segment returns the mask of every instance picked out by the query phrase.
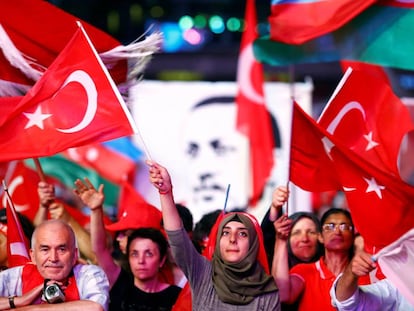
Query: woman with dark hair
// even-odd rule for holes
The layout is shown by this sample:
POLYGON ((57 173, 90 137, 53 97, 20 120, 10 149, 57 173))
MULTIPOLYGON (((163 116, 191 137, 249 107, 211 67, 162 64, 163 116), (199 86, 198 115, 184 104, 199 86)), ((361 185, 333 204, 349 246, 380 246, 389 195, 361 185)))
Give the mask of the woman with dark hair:
POLYGON ((167 256, 168 242, 160 230, 153 228, 140 228, 133 231, 128 237, 127 252, 128 261, 132 274, 132 278, 127 276, 127 282, 122 284, 118 282, 124 294, 119 310, 126 311, 151 310, 156 311, 163 310, 171 310, 182 288, 161 281, 159 277, 160 270, 165 263, 167 256))
POLYGON ((144 227, 129 230, 126 246, 126 253, 129 269, 127 270, 118 266, 113 259, 106 238, 106 234, 103 219, 103 212, 102 205, 104 201, 103 184, 97 190, 87 178, 84 182, 78 179, 75 183, 75 192, 86 206, 91 209, 91 236, 93 249, 97 254, 99 264, 108 276, 110 287, 110 297, 109 310, 124 311, 167 311, 171 310, 182 288, 162 281, 161 276, 161 270, 165 264, 167 259, 168 242, 163 234, 158 228, 144 227))
POLYGON ((263 243, 263 238, 259 224, 254 217, 244 212, 232 212, 221 217, 217 230, 217 236, 211 261, 198 253, 185 231, 174 203, 171 180, 168 171, 163 167, 153 162, 148 161, 151 183, 159 190, 165 228, 170 242, 172 253, 176 261, 188 279, 191 288, 193 310, 250 310, 280 310, 280 305, 278 291, 273 279, 266 271, 267 263, 263 243))
MULTIPOLYGON (((354 231, 354 225, 349 211, 337 208, 331 208, 324 213, 321 219, 321 229, 318 233, 318 240, 324 245, 324 255, 317 261, 313 263, 304 263, 298 264, 289 270, 287 247, 282 247, 278 241, 275 244, 275 252, 272 269, 272 273, 280 290, 281 301, 290 304, 299 301, 298 310, 335 310, 331 303, 329 291, 334 281, 339 274, 342 273, 352 258, 355 234, 354 231)), ((291 233, 292 227, 292 222, 286 215, 282 215, 275 224, 277 239, 287 239, 291 233)), ((282 186, 277 188, 273 198, 272 207, 276 209, 281 208, 288 198, 289 193, 287 187, 282 186)))
MULTIPOLYGON (((323 246, 318 239, 318 233, 320 233, 320 222, 318 218, 314 213, 301 211, 292 214, 288 217, 291 222, 291 231, 288 237, 279 241, 279 245, 284 242, 288 252, 288 257, 289 269, 299 263, 314 262, 318 260, 323 253, 323 246)), ((278 219, 274 222, 269 219, 269 210, 262 222, 261 227, 264 234, 265 244, 268 260, 271 265, 272 262, 276 239, 276 228, 281 225, 282 215, 279 215, 278 219)))

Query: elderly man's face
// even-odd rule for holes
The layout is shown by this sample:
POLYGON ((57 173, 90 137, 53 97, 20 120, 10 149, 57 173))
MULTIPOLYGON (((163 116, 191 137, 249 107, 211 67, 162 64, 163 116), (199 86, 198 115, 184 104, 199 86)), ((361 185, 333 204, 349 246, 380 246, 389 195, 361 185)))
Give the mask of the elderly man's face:
POLYGON ((52 223, 37 229, 35 238, 35 242, 30 251, 32 261, 34 262, 43 278, 64 282, 69 275, 78 258, 77 253, 77 249, 71 238, 71 234, 66 227, 58 223, 52 223))
POLYGON ((189 182, 192 189, 192 200, 188 205, 196 222, 206 213, 223 208, 228 184, 231 185, 227 209, 242 208, 246 207, 249 195, 248 190, 248 166, 249 162, 248 155, 248 140, 236 130, 236 104, 212 104, 196 109, 192 112, 188 120, 185 133, 186 151, 188 158, 186 164, 189 182))

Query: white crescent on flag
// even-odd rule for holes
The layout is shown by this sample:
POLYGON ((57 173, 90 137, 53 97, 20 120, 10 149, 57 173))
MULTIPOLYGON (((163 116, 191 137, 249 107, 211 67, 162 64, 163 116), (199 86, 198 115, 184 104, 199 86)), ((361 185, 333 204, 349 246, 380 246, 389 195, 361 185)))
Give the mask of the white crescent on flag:
POLYGON ((80 131, 89 125, 92 121, 96 113, 97 109, 97 90, 94 82, 90 75, 84 71, 80 70, 77 70, 72 73, 69 76, 65 81, 60 89, 64 88, 68 84, 72 82, 77 82, 81 84, 84 88, 86 92, 87 96, 87 103, 88 101, 87 109, 83 118, 80 123, 70 128, 66 129, 61 129, 57 128, 57 130, 63 133, 74 133, 80 131))

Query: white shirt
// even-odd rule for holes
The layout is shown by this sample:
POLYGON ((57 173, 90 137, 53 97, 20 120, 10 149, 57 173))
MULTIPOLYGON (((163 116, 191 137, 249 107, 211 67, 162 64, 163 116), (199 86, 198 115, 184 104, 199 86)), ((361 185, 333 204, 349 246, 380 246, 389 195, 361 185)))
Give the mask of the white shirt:
POLYGON ((352 296, 345 300, 341 301, 337 300, 335 292, 336 285, 342 274, 337 277, 337 278, 331 288, 330 293, 332 301, 332 305, 338 309, 338 311, 357 311, 361 310, 378 311, 414 311, 414 306, 408 301, 388 279, 384 279, 372 284, 359 286, 359 288, 352 296))

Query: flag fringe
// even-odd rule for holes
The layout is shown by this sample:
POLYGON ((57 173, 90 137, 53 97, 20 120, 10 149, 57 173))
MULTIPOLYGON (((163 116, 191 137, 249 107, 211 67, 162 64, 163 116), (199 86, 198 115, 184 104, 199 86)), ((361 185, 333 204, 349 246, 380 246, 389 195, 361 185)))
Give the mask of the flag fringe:
POLYGON ((1 48, 5 57, 9 62, 12 66, 18 69, 27 77, 35 81, 37 81, 43 73, 43 72, 32 67, 27 60, 28 59, 24 54, 19 51, 13 43, 10 38, 0 23, 0 50, 1 48))
MULTIPOLYGON (((110 70, 120 60, 127 60, 127 73, 126 82, 116 85, 123 97, 127 100, 129 89, 139 82, 146 67, 152 58, 152 55, 160 50, 163 38, 162 32, 155 32, 142 39, 145 35, 145 33, 128 45, 120 45, 110 50, 99 54, 106 67, 110 70)), ((17 49, 3 28, 0 23, 0 47, 5 57, 13 67, 17 68, 27 77, 31 79, 35 82, 39 80, 46 68, 42 71, 34 68, 42 68, 35 60, 31 60, 17 49)), ((22 85, 6 81, 0 81, 0 96, 16 96, 23 95, 32 87, 28 85, 22 85)))
POLYGON ((0 80, 0 96, 3 97, 23 96, 24 95, 30 90, 31 86, 29 85, 20 84, 4 80, 0 80))
POLYGON ((120 45, 108 51, 99 54, 99 55, 106 66, 109 70, 118 61, 124 59, 128 59, 128 70, 126 84, 128 85, 130 81, 136 80, 143 72, 152 57, 152 55, 160 50, 161 45, 163 38, 162 33, 158 32, 154 32, 141 41, 142 36, 138 38, 128 45, 120 45))

